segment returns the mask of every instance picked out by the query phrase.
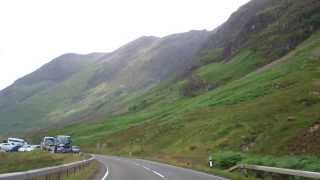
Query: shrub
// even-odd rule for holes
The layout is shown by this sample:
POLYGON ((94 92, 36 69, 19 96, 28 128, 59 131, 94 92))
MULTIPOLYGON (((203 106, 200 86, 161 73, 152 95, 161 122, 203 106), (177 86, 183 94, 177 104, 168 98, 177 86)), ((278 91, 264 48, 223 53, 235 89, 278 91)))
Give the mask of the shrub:
POLYGON ((207 90, 208 88, 208 83, 200 78, 200 77, 195 75, 191 75, 181 89, 181 92, 182 96, 191 97, 193 97, 197 95, 203 91, 207 90))
POLYGON ((242 161, 242 163, 247 164, 261 165, 264 166, 271 166, 273 167, 277 165, 276 161, 273 157, 267 156, 263 157, 251 156, 253 157, 248 157, 242 161))
POLYGON ((250 164, 255 165, 275 167, 292 169, 309 171, 320 172, 320 160, 318 157, 306 156, 284 156, 280 157, 272 156, 262 156, 258 155, 246 154, 238 152, 227 151, 225 152, 220 152, 213 154, 213 157, 214 165, 219 168, 225 169, 229 168, 238 164, 250 164))
MULTIPOLYGON (((243 155, 242 153, 241 158, 242 156, 242 161, 237 163, 249 164, 275 167, 292 169, 301 170, 311 171, 320 172, 320 159, 316 157, 306 156, 287 156, 281 157, 269 156, 249 155, 243 155)), ((235 154, 237 153, 232 153, 235 154)))
POLYGON ((214 154, 213 157, 214 164, 216 167, 223 168, 229 168, 236 165, 237 164, 243 160, 243 155, 240 153, 233 152, 229 151, 225 152, 219 152, 214 154))

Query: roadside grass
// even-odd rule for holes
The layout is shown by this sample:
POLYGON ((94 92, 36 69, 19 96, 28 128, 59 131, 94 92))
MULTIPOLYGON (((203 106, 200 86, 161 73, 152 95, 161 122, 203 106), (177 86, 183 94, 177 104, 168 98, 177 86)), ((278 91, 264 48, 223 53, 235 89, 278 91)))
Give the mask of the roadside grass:
POLYGON ((54 154, 46 152, 38 151, 33 151, 31 152, 4 153, 0 153, 0 173, 6 173, 23 171, 30 170, 47 167, 59 165, 76 161, 81 160, 82 160, 82 157, 78 155, 64 154, 54 154))
POLYGON ((97 161, 93 161, 90 165, 83 168, 79 171, 78 170, 75 174, 71 174, 68 176, 64 176, 63 180, 90 180, 94 179, 95 175, 98 173, 99 169, 99 163, 97 161))
POLYGON ((287 156, 289 155, 283 156, 267 155, 251 154, 238 152, 228 151, 221 152, 215 153, 212 155, 215 167, 222 169, 227 169, 232 167, 238 164, 247 164, 276 167, 300 170, 312 171, 315 172, 320 172, 320 158, 315 156, 287 156))
POLYGON ((160 162, 165 163, 176 166, 195 170, 204 172, 218 176, 225 177, 234 180, 255 180, 256 178, 252 176, 246 176, 240 173, 234 172, 229 172, 223 169, 217 168, 218 167, 210 168, 208 167, 208 163, 203 158, 186 156, 173 156, 165 154, 149 157, 135 157, 137 158, 141 158, 160 162))

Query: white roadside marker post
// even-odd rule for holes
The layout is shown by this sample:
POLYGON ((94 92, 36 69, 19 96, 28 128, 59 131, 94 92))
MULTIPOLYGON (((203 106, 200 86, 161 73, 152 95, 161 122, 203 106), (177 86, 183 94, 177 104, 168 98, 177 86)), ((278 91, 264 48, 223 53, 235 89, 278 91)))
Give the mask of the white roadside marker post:
POLYGON ((208 159, 209 161, 209 167, 212 168, 213 166, 213 159, 211 155, 210 155, 208 159))
POLYGON ((211 161, 210 160, 209 165, 212 169, 213 165, 213 162, 211 161))

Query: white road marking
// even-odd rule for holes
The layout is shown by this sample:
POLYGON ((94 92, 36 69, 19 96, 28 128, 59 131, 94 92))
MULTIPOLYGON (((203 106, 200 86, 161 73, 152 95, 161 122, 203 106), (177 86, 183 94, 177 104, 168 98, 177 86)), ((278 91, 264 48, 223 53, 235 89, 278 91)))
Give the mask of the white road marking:
POLYGON ((137 166, 141 166, 139 163, 135 163, 137 166))
POLYGON ((162 178, 166 179, 164 175, 161 174, 156 171, 152 170, 153 173, 161 177, 162 178))
POLYGON ((149 171, 159 176, 164 179, 168 179, 166 177, 158 172, 147 167, 139 164, 135 164, 138 166, 142 167, 148 171, 149 171))
POLYGON ((106 168, 106 172, 103 178, 102 179, 102 180, 106 180, 109 174, 109 172, 108 168, 106 168))
MULTIPOLYGON (((164 179, 167 180, 167 178, 163 175, 158 172, 147 167, 135 162, 133 162, 133 164, 137 165, 136 166, 144 168, 144 169, 153 173, 158 176, 159 176, 164 179)), ((106 180, 106 178, 108 175, 108 169, 104 179, 101 180, 106 180)), ((128 162, 128 163, 132 163, 132 162, 131 160, 131 162, 127 160, 122 160, 128 162)), ((118 158, 116 160, 120 161, 123 159, 118 158)))
POLYGON ((152 171, 150 168, 143 166, 142 165, 143 168, 149 171, 152 171))

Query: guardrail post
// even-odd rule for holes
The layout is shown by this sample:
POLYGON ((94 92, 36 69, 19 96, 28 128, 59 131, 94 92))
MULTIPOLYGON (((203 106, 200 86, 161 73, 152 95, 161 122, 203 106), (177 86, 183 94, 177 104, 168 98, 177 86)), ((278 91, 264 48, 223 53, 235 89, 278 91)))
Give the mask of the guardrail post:
POLYGON ((58 175, 58 180, 61 180, 61 172, 59 172, 58 175))

